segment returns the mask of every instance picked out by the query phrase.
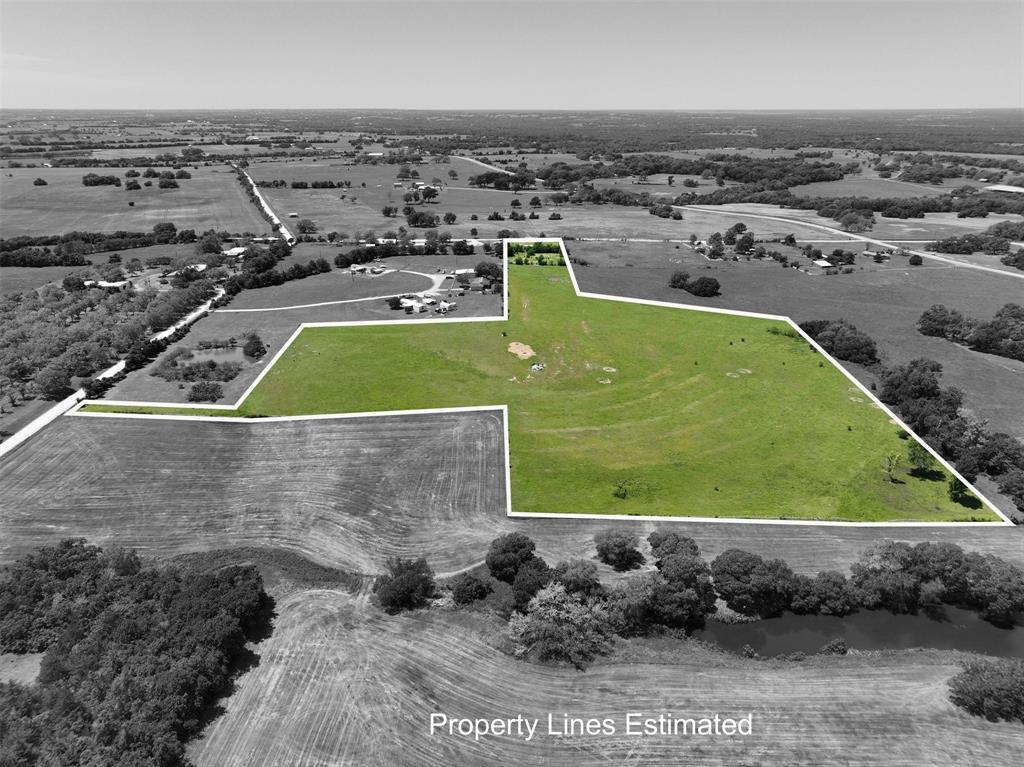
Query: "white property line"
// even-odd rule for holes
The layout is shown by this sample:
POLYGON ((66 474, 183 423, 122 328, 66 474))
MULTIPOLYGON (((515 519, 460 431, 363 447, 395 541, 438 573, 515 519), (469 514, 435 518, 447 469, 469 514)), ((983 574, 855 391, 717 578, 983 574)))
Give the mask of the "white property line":
POLYGON ((85 405, 104 405, 206 410, 237 410, 305 328, 320 328, 394 325, 402 320, 323 322, 300 324, 286 342, 235 403, 230 405, 104 400, 82 400, 66 414, 73 416, 206 421, 255 424, 272 422, 414 415, 501 410, 503 414, 507 516, 525 518, 590 519, 632 521, 685 522, 716 522, 793 525, 874 527, 928 527, 1013 525, 1012 521, 970 483, 949 463, 790 318, 785 316, 625 297, 581 291, 569 255, 561 238, 514 238, 503 241, 503 311, 501 317, 473 317, 453 319, 426 319, 422 323, 499 322, 508 320, 508 244, 544 242, 558 243, 576 295, 580 297, 659 307, 755 318, 786 323, 837 369, 898 426, 921 444, 950 474, 958 479, 1000 518, 1002 522, 860 522, 710 517, 540 513, 512 511, 510 460, 510 445, 507 405, 366 412, 249 418, 239 417, 83 412, 85 405))

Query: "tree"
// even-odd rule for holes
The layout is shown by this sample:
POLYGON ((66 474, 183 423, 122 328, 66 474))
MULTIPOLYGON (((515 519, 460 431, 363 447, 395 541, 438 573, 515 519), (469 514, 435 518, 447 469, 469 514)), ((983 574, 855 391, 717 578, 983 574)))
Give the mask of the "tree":
POLYGON ((960 503, 971 496, 968 487, 958 478, 954 476, 949 479, 947 487, 947 494, 949 499, 956 503, 960 503))
POLYGON ((511 200, 510 205, 513 208, 517 208, 521 207, 522 203, 518 198, 513 198, 515 199, 511 200))
POLYGON ((923 263, 923 258, 915 253, 911 254, 908 260, 909 265, 914 266, 921 266, 923 263))
POLYGON ((915 439, 911 439, 907 449, 907 459, 912 466, 911 473, 920 476, 925 476, 931 471, 935 464, 935 459, 927 449, 919 442, 915 439))
POLYGON ((37 177, 33 182, 34 187, 35 186, 42 186, 47 185, 48 182, 41 178, 37 177))
POLYGON ((983 717, 993 722, 1002 720, 1024 724, 1024 660, 1008 658, 995 660, 971 661, 965 663, 961 672, 949 681, 950 699, 954 704, 974 715, 983 717))
POLYGON ((791 607, 794 612, 800 614, 819 614, 837 616, 845 616, 857 610, 857 602, 848 584, 846 576, 837 571, 823 571, 812 577, 797 574, 794 578, 794 590, 791 607))
POLYGON ((757 615, 768 618, 790 608, 796 584, 793 573, 783 560, 765 560, 754 554, 737 549, 727 549, 712 562, 711 569, 715 589, 731 609, 746 615, 757 615))
POLYGON ((482 261, 478 263, 474 269, 476 276, 489 278, 493 280, 501 280, 503 275, 502 269, 501 265, 493 261, 482 261))
POLYGON ((300 234, 313 234, 317 232, 318 228, 315 222, 308 218, 298 219, 296 226, 296 231, 300 234))
POLYGON ((196 252, 198 255, 219 254, 222 252, 222 242, 219 235, 211 231, 203 234, 196 244, 196 252))
POLYGON ((200 402, 205 401, 214 402, 223 396, 223 392, 220 384, 209 381, 199 381, 192 385, 187 396, 188 401, 193 402, 200 402))
POLYGON ((425 203, 429 203, 434 198, 438 197, 439 193, 437 189, 433 187, 424 187, 421 191, 422 198, 425 203))
POLYGON ((446 212, 442 218, 443 222, 447 225, 451 225, 455 223, 457 219, 456 213, 451 212, 446 212))
POLYGON ((583 597, 598 597, 602 595, 604 590, 599 578, 596 565, 592 562, 578 559, 559 563, 551 572, 553 582, 560 583, 569 594, 577 594, 583 597))
POLYGON ((744 255, 748 254, 753 250, 755 243, 754 236, 750 232, 746 232, 737 239, 734 249, 737 254, 744 255))
POLYGON ((490 584, 471 573, 463 573, 455 578, 450 584, 450 588, 455 604, 464 605, 483 599, 489 595, 493 590, 490 584))
POLYGON ((710 578, 710 569, 705 561, 698 556, 682 553, 673 553, 659 561, 659 570, 666 581, 655 588, 655 604, 659 620, 663 625, 684 629, 688 632, 703 627, 707 615, 716 610, 716 594, 710 578))
POLYGON ((585 602, 575 595, 569 595, 561 584, 553 584, 540 590, 530 601, 527 613, 514 615, 509 623, 509 636, 515 646, 517 656, 533 655, 543 661, 568 661, 581 670, 597 655, 607 652, 611 644, 611 633, 607 613, 602 605, 591 602, 585 602))
POLYGON ((177 234, 177 228, 172 222, 162 222, 153 226, 153 235, 157 244, 164 244, 173 242, 177 234))
POLYGON ((457 180, 458 178, 458 173, 454 169, 450 169, 449 171, 448 169, 448 175, 451 180, 457 180))
POLYGON ((913 574, 914 554, 912 547, 905 543, 885 540, 868 547, 851 567, 851 584, 859 592, 861 601, 868 609, 887 609, 895 613, 914 613, 920 604, 920 580, 913 574))
POLYGON ((497 579, 511 584, 521 566, 534 557, 535 544, 531 539, 521 533, 515 532, 498 537, 492 542, 485 561, 492 576, 497 579))
POLYGON ((700 277, 686 284, 684 289, 693 295, 700 297, 711 297, 719 295, 720 291, 720 284, 717 279, 708 277, 700 277))
POLYGON ((534 208, 538 208, 542 206, 542 202, 540 197, 535 195, 529 201, 529 205, 534 208))
POLYGON ((656 530, 649 535, 647 539, 651 547, 653 557, 660 565, 660 561, 669 556, 679 554, 694 556, 700 556, 700 550, 694 539, 680 534, 674 531, 656 530))
POLYGON ((387 572, 379 576, 374 583, 373 589, 383 609, 390 614, 424 607, 435 592, 434 574, 424 558, 408 559, 394 557, 387 560, 386 564, 387 572))
POLYGON ((669 283, 670 287, 678 289, 685 289, 689 282, 690 276, 688 272, 679 270, 681 271, 676 271, 671 275, 669 283))
POLYGON ((628 528, 608 528, 596 534, 594 538, 598 556, 601 561, 611 566, 618 571, 624 571, 638 568, 644 561, 644 557, 638 549, 638 537, 628 528))
POLYGON ((516 574, 512 584, 513 605, 515 609, 521 611, 525 610, 527 605, 540 589, 552 581, 552 574, 551 570, 543 559, 538 557, 533 557, 522 564, 516 574))
POLYGON ((245 355, 251 358, 259 358, 266 354, 267 348, 258 335, 254 331, 247 336, 242 348, 245 355))
POLYGON ((885 469, 889 482, 896 483, 896 475, 902 463, 902 456, 896 453, 889 453, 885 459, 885 469))

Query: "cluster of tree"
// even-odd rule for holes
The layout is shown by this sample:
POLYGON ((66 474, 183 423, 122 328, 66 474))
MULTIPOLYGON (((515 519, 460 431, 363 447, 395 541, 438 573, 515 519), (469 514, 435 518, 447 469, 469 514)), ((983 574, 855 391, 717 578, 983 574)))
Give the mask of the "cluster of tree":
POLYGON ((970 661, 964 664, 962 671, 949 681, 950 699, 954 704, 972 714, 994 722, 1000 720, 1024 724, 1024 659, 1006 659, 970 661))
POLYGON ((842 319, 836 320, 813 320, 800 323, 800 327, 832 356, 838 359, 865 365, 869 365, 878 362, 877 346, 872 338, 859 330, 851 323, 842 319))
POLYGON ((8 683, 0 686, 0 730, 6 763, 26 766, 69 763, 159 765, 189 765, 185 744, 198 735, 216 703, 252 657, 245 644, 268 634, 273 605, 254 566, 230 565, 213 569, 188 568, 171 564, 149 565, 131 551, 101 549, 79 540, 69 540, 26 556, 7 568, 0 579, 0 652, 45 652, 35 684, 8 683))
POLYGON ((0 379, 8 390, 20 392, 23 398, 29 391, 47 399, 61 399, 73 390, 76 379, 88 377, 107 367, 151 334, 165 329, 211 296, 215 288, 210 280, 202 279, 187 286, 158 293, 154 290, 136 292, 131 290, 109 292, 99 288, 86 288, 79 278, 75 289, 67 290, 53 287, 0 297, 0 379))
POLYGON ((512 174, 498 171, 488 171, 468 178, 469 186, 490 187, 495 189, 516 191, 533 187, 535 183, 535 174, 525 167, 520 167, 512 174))
POLYGON ((416 210, 411 210, 404 215, 407 223, 410 227, 421 228, 433 228, 438 226, 440 219, 439 215, 432 214, 426 211, 416 210))
POLYGON ((306 263, 295 263, 284 269, 277 269, 276 264, 290 252, 290 247, 282 241, 273 244, 267 251, 251 246, 243 256, 242 269, 240 273, 232 275, 225 281, 224 288, 228 295, 234 295, 245 289, 254 289, 277 285, 293 280, 300 279, 331 271, 331 264, 324 258, 313 259, 306 263))
POLYGON ((109 175, 103 176, 93 173, 88 173, 82 177, 82 184, 85 186, 99 186, 106 185, 121 186, 121 179, 115 175, 109 175))
POLYGON ((1007 254, 1001 258, 1001 263, 1024 271, 1024 248, 1013 253, 1007 254))
POLYGON ((153 368, 149 375, 169 381, 179 381, 192 383, 199 381, 211 381, 226 382, 234 379, 243 370, 241 363, 230 361, 219 361, 211 359, 193 362, 194 354, 191 350, 184 348, 179 348, 171 351, 153 368))
POLYGON ((942 337, 980 352, 993 354, 1013 359, 1024 361, 1024 306, 1010 303, 998 310, 991 321, 983 321, 965 316, 956 310, 950 310, 942 304, 933 305, 922 314, 917 324, 918 331, 925 335, 942 337))
POLYGON ((688 272, 679 270, 673 273, 670 278, 669 286, 673 288, 685 290, 693 295, 700 297, 713 297, 720 294, 720 284, 717 279, 709 277, 699 277, 695 279, 691 279, 688 272))
POLYGON ((84 256, 101 252, 125 250, 165 243, 190 243, 196 240, 196 232, 191 229, 179 231, 173 223, 164 222, 156 224, 152 232, 131 232, 119 230, 111 233, 74 231, 59 235, 21 236, 10 238, 0 238, 0 265, 10 266, 89 265, 84 256))
POLYGON ((956 236, 930 243, 926 249, 936 252, 951 254, 963 254, 967 255, 977 252, 996 255, 1009 253, 1010 247, 1010 241, 1003 237, 984 234, 968 234, 956 236))
POLYGON ((597 178, 618 178, 632 176, 644 177, 657 174, 685 175, 733 181, 751 187, 748 191, 783 190, 793 186, 821 181, 831 181, 843 178, 845 168, 836 163, 807 162, 800 158, 764 158, 716 153, 697 159, 680 158, 666 155, 646 154, 635 154, 619 158, 609 164, 601 162, 571 165, 562 161, 540 168, 536 174, 548 188, 559 189, 591 181, 597 178))
POLYGON ((392 614, 405 610, 410 610, 425 607, 436 592, 435 580, 433 572, 424 558, 414 559, 394 558, 387 559, 385 572, 374 581, 373 591, 382 608, 392 614))

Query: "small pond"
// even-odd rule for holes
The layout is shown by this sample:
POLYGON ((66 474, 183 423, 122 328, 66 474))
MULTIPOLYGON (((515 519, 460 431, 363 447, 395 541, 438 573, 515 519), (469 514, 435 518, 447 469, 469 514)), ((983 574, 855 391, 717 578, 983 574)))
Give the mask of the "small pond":
POLYGON ((207 349, 203 350, 197 349, 192 349, 192 356, 188 362, 199 362, 209 360, 213 360, 219 363, 226 362, 237 362, 242 363, 251 360, 244 354, 241 345, 233 348, 207 349))
POLYGON ((762 656, 772 656, 796 652, 813 653, 836 638, 843 638, 850 649, 869 650, 921 648, 971 651, 995 656, 1024 657, 1024 628, 1000 629, 983 620, 974 612, 947 606, 929 614, 898 615, 883 611, 864 610, 843 618, 828 616, 786 614, 780 617, 741 624, 728 624, 709 620, 705 629, 695 632, 695 637, 736 652, 749 645, 762 656))

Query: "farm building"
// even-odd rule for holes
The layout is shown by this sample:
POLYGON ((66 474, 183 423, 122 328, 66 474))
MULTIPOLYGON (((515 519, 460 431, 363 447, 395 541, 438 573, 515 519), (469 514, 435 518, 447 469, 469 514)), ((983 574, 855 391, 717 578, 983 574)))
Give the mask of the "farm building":
POLYGON ((819 267, 824 268, 830 268, 833 266, 832 263, 824 259, 813 259, 813 264, 819 267))
POLYGON ((245 247, 238 246, 222 251, 222 255, 234 258, 240 257, 245 253, 246 249, 245 247))

